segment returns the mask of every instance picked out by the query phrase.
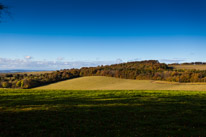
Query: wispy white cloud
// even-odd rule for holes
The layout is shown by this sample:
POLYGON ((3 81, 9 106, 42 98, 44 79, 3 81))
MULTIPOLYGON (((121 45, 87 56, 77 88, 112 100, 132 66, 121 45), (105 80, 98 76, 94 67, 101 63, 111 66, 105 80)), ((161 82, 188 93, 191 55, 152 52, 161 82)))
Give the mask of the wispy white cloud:
POLYGON ((0 68, 1 70, 10 69, 24 69, 41 70, 49 70, 66 69, 75 68, 88 67, 92 67, 100 65, 108 65, 118 63, 115 61, 38 61, 30 60, 33 58, 28 57, 28 59, 14 59, 4 58, 0 58, 0 68))
POLYGON ((25 56, 25 59, 32 59, 32 57, 30 56, 25 56))
MULTIPOLYGON (((67 69, 74 68, 89 67, 93 67, 101 65, 107 65, 121 63, 126 62, 119 58, 113 61, 102 61, 98 60, 94 61, 64 61, 64 59, 59 58, 59 60, 51 61, 43 60, 45 61, 37 61, 33 60, 31 56, 25 56, 25 58, 23 59, 14 59, 4 58, 0 58, 0 70, 11 69, 21 69, 40 70, 52 70, 67 69)), ((167 63, 179 63, 187 61, 187 59, 182 59, 175 58, 171 59, 161 59, 160 62, 167 63)), ((135 59, 131 61, 135 61, 138 59, 135 59)), ((132 60, 128 60, 129 62, 132 60)))
POLYGON ((116 63, 122 63, 124 61, 120 58, 118 58, 117 60, 116 58, 116 63))
POLYGON ((133 59, 129 59, 128 62, 141 61, 141 59, 139 58, 135 58, 133 59))
POLYGON ((57 60, 60 61, 64 60, 64 57, 58 57, 57 60))
POLYGON ((179 58, 174 58, 172 59, 161 59, 160 62, 167 63, 180 63, 188 60, 184 58, 183 59, 179 58))

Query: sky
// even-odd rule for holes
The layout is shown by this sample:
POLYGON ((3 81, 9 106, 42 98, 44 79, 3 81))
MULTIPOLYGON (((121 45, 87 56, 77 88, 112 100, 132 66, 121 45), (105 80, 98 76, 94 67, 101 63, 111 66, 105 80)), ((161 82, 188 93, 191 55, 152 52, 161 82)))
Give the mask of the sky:
POLYGON ((158 60, 165 63, 175 63, 199 61, 206 62, 206 0, 51 0, 0 0, 0 2, 8 7, 7 11, 2 14, 0 26, 0 69, 18 69, 49 70, 71 68, 77 68, 85 66, 93 66, 111 64, 131 61, 150 60, 158 60))

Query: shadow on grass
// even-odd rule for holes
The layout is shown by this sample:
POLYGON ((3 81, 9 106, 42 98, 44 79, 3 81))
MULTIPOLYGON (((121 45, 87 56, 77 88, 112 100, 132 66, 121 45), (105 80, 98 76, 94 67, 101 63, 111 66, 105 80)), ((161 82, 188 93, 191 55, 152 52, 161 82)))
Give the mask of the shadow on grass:
POLYGON ((206 134, 205 130, 206 124, 206 101, 204 97, 198 96, 163 96, 159 97, 138 95, 128 97, 111 95, 95 97, 72 97, 50 98, 42 97, 42 95, 22 95, 20 96, 6 97, 1 97, 1 102, 2 111, 0 111, 0 136, 10 137, 11 136, 33 136, 35 137, 40 136, 48 137, 55 136, 91 137, 95 136, 100 137, 105 137, 109 136, 114 137, 119 136, 123 137, 146 136, 205 136, 206 134), (40 106, 39 110, 32 108, 39 105, 40 106), (12 108, 8 112, 6 108, 12 108), (44 109, 45 105, 49 108, 44 109), (19 110, 15 110, 18 108, 19 106, 19 110), (30 108, 32 109, 24 109, 26 108, 30 108))

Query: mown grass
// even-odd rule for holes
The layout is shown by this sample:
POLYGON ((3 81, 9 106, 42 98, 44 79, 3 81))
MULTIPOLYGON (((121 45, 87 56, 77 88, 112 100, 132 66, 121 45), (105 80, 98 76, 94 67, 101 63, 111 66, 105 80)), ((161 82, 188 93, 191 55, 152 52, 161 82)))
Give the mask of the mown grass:
POLYGON ((34 89, 53 89, 60 90, 58 89, 65 90, 191 90, 202 91, 206 91, 206 83, 184 83, 170 82, 164 81, 144 80, 139 80, 123 79, 111 77, 99 76, 88 76, 86 77, 82 77, 63 81, 36 88, 34 89))
POLYGON ((20 136, 35 137, 39 136, 50 137, 54 136, 89 137, 105 137, 109 136, 114 137, 118 136, 123 137, 146 136, 146 137, 157 136, 206 136, 205 126, 206 128, 206 92, 200 91, 130 91, 126 90, 100 91, 80 91, 58 90, 12 90, 0 89, 0 136, 3 137, 20 136))

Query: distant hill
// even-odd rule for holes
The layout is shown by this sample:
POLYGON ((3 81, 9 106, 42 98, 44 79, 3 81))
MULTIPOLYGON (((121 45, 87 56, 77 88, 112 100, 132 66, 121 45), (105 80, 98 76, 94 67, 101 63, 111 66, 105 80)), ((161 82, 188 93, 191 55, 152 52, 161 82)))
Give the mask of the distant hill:
POLYGON ((185 90, 202 91, 206 91, 206 84, 194 83, 188 83, 186 84, 174 82, 155 81, 153 80, 133 80, 116 78, 101 76, 89 76, 87 77, 82 77, 63 81, 48 85, 36 88, 34 89, 40 89, 69 90, 185 90))
POLYGON ((18 69, 15 69, 11 70, 0 70, 0 73, 18 73, 31 72, 39 72, 48 71, 46 70, 28 70, 18 69))
POLYGON ((123 79, 142 80, 157 80, 175 82, 183 83, 198 82, 206 82, 206 70, 190 69, 178 69, 173 66, 172 67, 164 63, 160 63, 159 61, 155 60, 148 60, 144 61, 140 61, 117 64, 93 67, 84 67, 80 69, 67 69, 55 71, 47 71, 42 73, 42 71, 38 72, 24 72, 27 71, 23 69, 24 73, 0 74, 0 87, 7 88, 32 88, 50 84, 66 80, 80 77, 91 76, 103 76, 119 78, 123 79))

